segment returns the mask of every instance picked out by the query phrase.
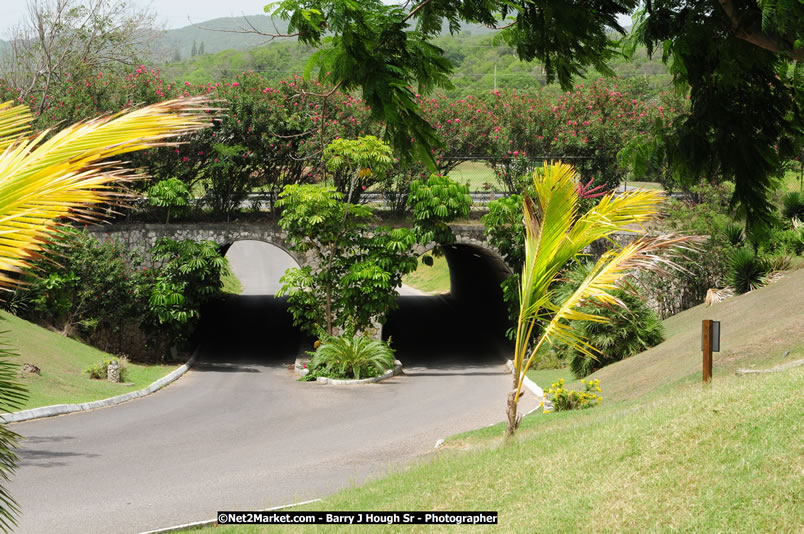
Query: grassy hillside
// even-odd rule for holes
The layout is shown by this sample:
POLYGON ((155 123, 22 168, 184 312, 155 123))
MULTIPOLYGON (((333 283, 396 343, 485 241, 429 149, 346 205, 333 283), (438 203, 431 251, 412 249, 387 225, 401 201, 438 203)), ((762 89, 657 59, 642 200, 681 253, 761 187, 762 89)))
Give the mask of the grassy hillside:
POLYGON ((448 293, 450 290, 450 283, 449 268, 444 256, 438 258, 434 258, 432 266, 424 265, 419 257, 419 265, 416 271, 403 276, 403 283, 421 291, 429 293, 448 293))
POLYGON ((736 368, 773 366, 781 361, 785 351, 791 351, 786 359, 804 358, 804 317, 801 300, 804 293, 804 269, 787 274, 785 278, 762 289, 737 297, 732 298, 708 308, 702 305, 683 312, 664 321, 667 341, 637 356, 604 368, 593 374, 591 378, 600 379, 606 390, 606 399, 613 400, 633 399, 656 392, 663 393, 680 386, 683 392, 690 386, 697 386, 701 371, 700 333, 702 319, 721 320, 721 352, 713 354, 714 379, 733 374, 736 368))
MULTIPOLYGON (((800 532, 804 526, 804 440, 804 405, 801 401, 804 367, 778 373, 737 377, 731 371, 742 366, 763 367, 778 363, 786 349, 791 351, 786 360, 801 358, 804 351, 804 319, 799 302, 804 288, 804 271, 799 271, 770 286, 709 308, 695 308, 666 321, 669 340, 656 348, 609 367, 592 376, 601 380, 603 405, 590 410, 527 416, 514 442, 504 443, 501 424, 448 439, 442 451, 433 454, 431 460, 335 495, 304 510, 498 510, 500 525, 471 528, 481 532, 800 532), (702 317, 722 320, 722 351, 715 359, 714 382, 701 385, 699 335, 702 317)), ((273 532, 278 528, 244 527, 208 529, 215 534, 273 532)), ((407 528, 412 532, 462 532, 468 527, 436 525, 407 528)), ((399 526, 372 526, 372 532, 398 532, 399 526)), ((316 527, 282 527, 282 532, 317 531, 316 527)), ((326 526, 327 531, 345 531, 350 527, 326 526)))
POLYGON ((26 374, 19 380, 29 389, 29 399, 21 409, 27 409, 54 404, 78 403, 101 399, 141 389, 173 370, 177 366, 145 366, 128 363, 128 381, 131 385, 116 384, 101 380, 91 380, 83 371, 89 366, 113 357, 106 353, 23 320, 5 312, 0 312, 0 331, 5 331, 3 338, 20 356, 15 359, 19 364, 32 363, 41 369, 41 376, 26 374))

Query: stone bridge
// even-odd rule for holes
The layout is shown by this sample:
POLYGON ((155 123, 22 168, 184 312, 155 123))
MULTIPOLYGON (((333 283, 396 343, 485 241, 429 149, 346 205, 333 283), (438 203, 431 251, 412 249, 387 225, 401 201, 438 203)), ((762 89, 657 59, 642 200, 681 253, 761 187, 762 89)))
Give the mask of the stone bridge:
MULTIPOLYGON (((287 233, 274 223, 216 223, 145 224, 141 223, 129 223, 95 226, 86 228, 100 240, 107 239, 117 239, 131 250, 139 249, 145 251, 155 244, 157 240, 164 237, 176 240, 192 239, 197 241, 210 240, 218 243, 223 254, 236 241, 253 240, 269 243, 283 250, 300 265, 315 265, 316 260, 312 250, 303 256, 291 250, 287 242, 287 233)), ((511 270, 497 250, 487 243, 482 224, 458 224, 450 225, 456 237, 456 244, 443 248, 450 269, 451 291, 452 296, 469 295, 494 297, 494 301, 501 298, 500 283, 511 274, 511 270)), ((421 254, 433 248, 433 243, 425 246, 417 245, 415 252, 421 254)))

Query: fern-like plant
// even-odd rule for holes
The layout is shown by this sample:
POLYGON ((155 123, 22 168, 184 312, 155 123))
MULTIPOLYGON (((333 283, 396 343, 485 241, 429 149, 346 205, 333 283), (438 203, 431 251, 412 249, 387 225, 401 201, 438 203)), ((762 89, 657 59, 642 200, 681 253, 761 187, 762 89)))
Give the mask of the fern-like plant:
POLYGON ((745 247, 735 250, 731 257, 728 278, 729 285, 739 294, 746 293, 764 285, 765 279, 771 268, 768 261, 761 257, 756 255, 751 249, 745 247))
MULTIPOLYGON (((556 352, 569 362, 571 369, 576 378, 583 378, 603 367, 639 353, 664 341, 664 329, 660 318, 643 301, 638 295, 619 289, 611 290, 611 295, 619 300, 624 306, 596 306, 587 304, 579 309, 591 316, 595 315, 605 319, 604 321, 573 321, 570 326, 577 331, 578 336, 586 340, 590 347, 589 352, 578 350, 562 342, 555 345, 556 352)), ((562 301, 569 297, 592 271, 595 265, 591 263, 580 263, 568 273, 568 280, 555 291, 557 301, 562 301)))
POLYGON ((795 219, 804 220, 804 194, 795 191, 793 192, 789 192, 784 195, 782 199, 782 216, 788 221, 795 219))
POLYGON ((310 376, 324 376, 333 378, 358 379, 378 376, 394 366, 394 352, 387 343, 363 336, 342 336, 326 338, 319 346, 314 354, 310 364, 310 376))
POLYGON ((732 223, 728 223, 723 230, 723 233, 730 244, 734 246, 740 246, 744 242, 745 236, 744 229, 739 225, 732 223))

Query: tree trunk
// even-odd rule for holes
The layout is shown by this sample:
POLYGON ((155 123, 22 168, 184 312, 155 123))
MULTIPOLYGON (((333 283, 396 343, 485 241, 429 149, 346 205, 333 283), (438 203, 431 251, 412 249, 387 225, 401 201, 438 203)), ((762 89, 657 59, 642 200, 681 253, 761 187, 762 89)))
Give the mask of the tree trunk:
POLYGON ((506 438, 512 438, 518 428, 521 418, 517 413, 518 402, 516 388, 507 395, 507 411, 508 425, 505 434, 506 438))

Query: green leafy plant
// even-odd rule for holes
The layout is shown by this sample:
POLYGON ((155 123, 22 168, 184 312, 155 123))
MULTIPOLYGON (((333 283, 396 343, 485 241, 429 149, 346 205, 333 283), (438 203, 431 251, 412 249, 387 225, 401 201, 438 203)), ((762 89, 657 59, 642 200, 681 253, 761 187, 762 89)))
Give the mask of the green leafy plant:
MULTIPOLYGON (((551 388, 547 392, 548 399, 553 403, 553 411, 563 411, 579 409, 586 409, 594 407, 598 405, 602 402, 602 397, 596 394, 601 392, 600 380, 580 380, 585 386, 585 391, 581 392, 572 390, 565 389, 565 380, 560 378, 558 382, 551 384, 551 388)), ((545 409, 544 413, 550 413, 550 410, 545 409)))
POLYGON ((743 243, 745 239, 745 235, 744 230, 741 226, 733 223, 729 223, 723 228, 723 233, 729 243, 733 246, 739 246, 743 243))
POLYGON ((781 211, 784 218, 788 221, 794 219, 804 220, 804 194, 795 191, 793 192, 789 192, 784 195, 782 199, 782 207, 781 211))
POLYGON ((729 285, 739 294, 746 293, 764 285, 766 276, 769 274, 771 268, 768 261, 748 248, 743 247, 735 250, 730 257, 728 279, 729 285))
POLYGON ((688 241, 684 238, 665 236, 638 239, 621 248, 605 251, 590 273, 569 297, 558 303, 554 297, 554 290, 562 270, 572 260, 581 255, 586 247, 599 239, 604 239, 620 229, 641 226, 657 214, 660 197, 658 192, 636 191, 604 196, 597 205, 585 213, 578 213, 579 181, 576 171, 566 163, 555 163, 532 175, 534 198, 526 193, 523 204, 526 235, 525 244, 525 260, 522 271, 519 294, 520 313, 518 318, 515 343, 513 387, 507 398, 507 436, 512 436, 518 427, 520 419, 516 413, 526 374, 542 346, 560 342, 592 356, 591 347, 568 323, 574 321, 607 321, 605 317, 578 309, 582 303, 593 301, 610 306, 622 305, 621 301, 611 294, 618 282, 636 268, 654 268, 669 261, 660 254, 688 241))
POLYGON ((447 177, 433 174, 426 180, 416 180, 411 183, 408 204, 413 207, 414 229, 418 241, 423 244, 434 242, 440 245, 447 245, 455 242, 455 237, 447 223, 455 219, 468 217, 472 203, 472 199, 467 186, 462 185, 447 177))
POLYGON ((406 228, 370 227, 372 211, 369 206, 343 203, 341 194, 331 188, 314 185, 289 185, 282 191, 278 205, 283 208, 279 224, 288 234, 288 240, 294 250, 301 253, 312 251, 318 262, 318 268, 314 270, 308 266, 288 270, 281 280, 283 286, 276 296, 287 296, 294 323, 305 331, 318 336, 332 336, 338 328, 350 334, 370 328, 375 320, 382 321, 386 313, 396 305, 397 295, 396 290, 401 284, 402 276, 417 269, 417 260, 411 249, 415 241, 412 231, 406 228))
POLYGON ((312 355, 312 359, 309 366, 310 372, 305 378, 311 380, 319 376, 324 376, 334 378, 355 379, 368 378, 380 375, 394 366, 394 352, 386 342, 359 335, 351 336, 328 337, 324 339, 312 355))
MULTIPOLYGON (((658 344, 664 340, 663 326, 660 319, 644 302, 640 296, 620 289, 611 291, 611 295, 622 303, 618 306, 599 307, 587 305, 579 307, 581 311, 605 319, 592 321, 574 321, 569 325, 577 331, 577 336, 585 340, 590 347, 586 352, 559 342, 554 347, 556 351, 569 365, 576 378, 582 378, 607 365, 632 356, 658 344)), ((560 302, 568 298, 592 272, 594 265, 590 263, 580 263, 569 271, 566 282, 555 290, 556 300, 560 302)))
POLYGON ((165 180, 160 181, 151 187, 148 191, 148 195, 149 203, 154 206, 166 209, 166 224, 170 222, 171 209, 174 213, 180 213, 189 205, 192 198, 190 191, 184 183, 177 178, 173 177, 165 180))
POLYGON ((88 367, 84 370, 89 376, 90 379, 97 379, 104 380, 108 378, 108 367, 113 362, 117 362, 119 366, 120 381, 124 382, 127 380, 128 370, 127 360, 124 358, 108 359, 88 367))
POLYGON ((202 304, 218 293, 222 286, 222 277, 228 266, 227 260, 221 255, 215 242, 209 241, 196 242, 192 240, 179 241, 162 238, 151 248, 150 253, 153 259, 159 266, 154 272, 154 281, 148 297, 148 313, 147 321, 152 327, 158 326, 169 329, 172 342, 181 342, 187 339, 200 314, 202 304))

